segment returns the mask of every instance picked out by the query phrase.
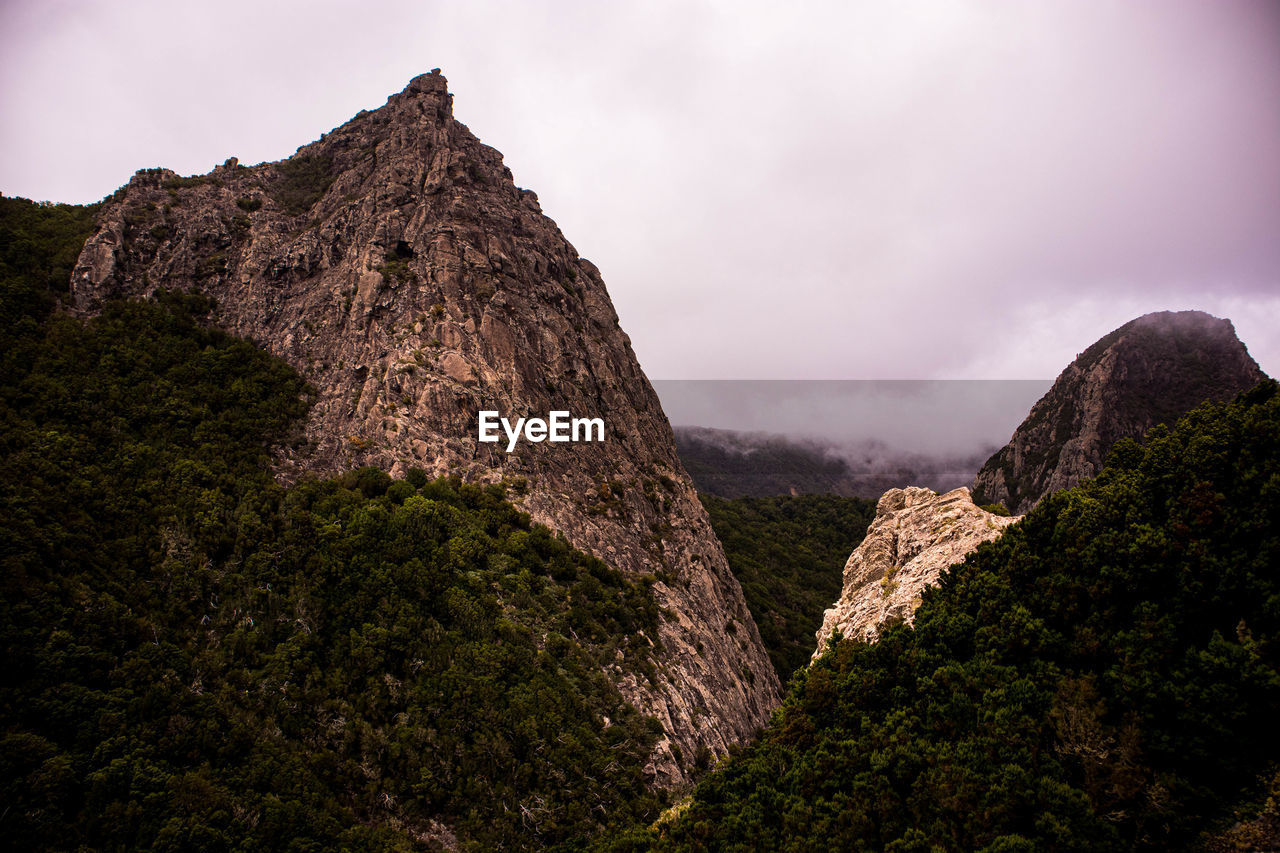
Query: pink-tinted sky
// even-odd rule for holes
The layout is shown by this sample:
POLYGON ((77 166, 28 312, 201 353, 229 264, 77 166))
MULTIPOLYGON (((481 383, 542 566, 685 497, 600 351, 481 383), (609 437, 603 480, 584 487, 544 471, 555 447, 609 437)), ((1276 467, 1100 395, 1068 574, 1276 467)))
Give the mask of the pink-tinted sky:
POLYGON ((185 173, 203 172, 233 155, 248 163, 280 158, 364 108, 374 108, 415 74, 440 66, 451 81, 457 116, 505 155, 518 183, 533 188, 577 249, 599 265, 647 373, 657 378, 1050 378, 1091 341, 1131 318, 1151 310, 1197 308, 1230 318, 1265 371, 1280 373, 1280 4, 1266 0, 983 2, 541 2, 191 3, 4 0, 0 8, 0 192, 78 203, 103 198, 140 167, 164 165, 185 173))

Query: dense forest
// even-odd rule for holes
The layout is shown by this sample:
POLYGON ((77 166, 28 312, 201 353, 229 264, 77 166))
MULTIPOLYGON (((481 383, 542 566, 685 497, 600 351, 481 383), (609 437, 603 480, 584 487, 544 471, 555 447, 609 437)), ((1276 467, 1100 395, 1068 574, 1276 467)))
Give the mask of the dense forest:
POLYGON ((643 768, 662 727, 624 702, 604 672, 617 667, 650 678, 657 609, 649 592, 530 521, 505 499, 502 485, 474 486, 412 472, 402 481, 370 469, 283 489, 269 476, 269 449, 292 435, 312 394, 290 366, 208 325, 216 306, 200 295, 161 293, 148 302, 117 302, 89 321, 54 310, 93 211, 0 198, 0 354, 0 604, 4 667, 0 680, 0 833, 14 849, 413 849, 455 837, 464 849, 577 848, 611 823, 650 821, 665 803, 646 787, 643 768))
POLYGON ((793 682, 783 707, 763 737, 702 781, 687 806, 652 829, 615 839, 614 849, 711 850, 1020 851, 1214 849, 1257 849, 1248 824, 1234 825, 1272 799, 1265 819, 1275 824, 1280 731, 1280 392, 1270 380, 1230 404, 1204 404, 1170 427, 1155 427, 1143 447, 1124 439, 1096 480, 1050 497, 996 541, 983 545, 927 592, 913 624, 888 627, 876 643, 841 641, 793 682))
POLYGON ((822 622, 823 612, 839 598, 842 587, 842 569, 853 549, 860 543, 875 512, 876 501, 830 495, 811 495, 729 499, 700 495, 717 536, 723 544, 731 569, 742 587, 750 611, 782 684, 799 668, 807 665, 815 647, 815 635, 822 622))

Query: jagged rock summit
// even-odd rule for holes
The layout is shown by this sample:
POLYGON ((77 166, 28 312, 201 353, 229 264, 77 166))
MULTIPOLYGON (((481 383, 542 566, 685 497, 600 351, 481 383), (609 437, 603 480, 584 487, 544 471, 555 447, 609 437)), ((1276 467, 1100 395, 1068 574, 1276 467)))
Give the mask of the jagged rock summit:
POLYGON ((853 551, 843 570, 843 586, 840 599, 825 613, 812 660, 821 656, 836 630, 846 637, 873 640, 884 622, 901 619, 911 622, 925 588, 935 583, 943 570, 956 563, 982 543, 995 538, 1019 518, 996 515, 976 506, 964 486, 940 495, 927 488, 909 487, 889 490, 878 501, 876 514, 862 543, 853 551))
POLYGON ((1017 429, 1008 444, 989 459, 978 474, 971 489, 979 504, 1002 503, 1014 513, 1025 513, 1048 494, 1072 486, 1097 474, 1112 446, 1122 438, 1140 439, 1153 425, 1170 421, 1206 400, 1223 401, 1256 384, 1266 377, 1235 333, 1231 322, 1197 311, 1149 313, 1126 324, 1091 345, 1066 368, 1017 429))
POLYGON ((500 155, 454 119, 446 79, 437 72, 417 77, 379 109, 362 113, 284 161, 244 167, 233 158, 203 177, 181 177, 165 169, 142 170, 104 205, 96 232, 83 248, 71 285, 77 310, 90 312, 109 297, 198 287, 219 301, 219 323, 291 362, 319 392, 301 446, 282 452, 278 467, 283 480, 372 464, 399 476, 413 466, 474 481, 515 483, 515 499, 531 516, 632 577, 654 575, 654 595, 663 612, 658 671, 652 682, 613 673, 625 696, 661 720, 669 735, 659 746, 652 767, 657 783, 680 783, 696 754, 721 754, 764 724, 779 698, 779 685, 742 595, 675 450, 671 429, 621 327, 597 268, 582 258, 541 210, 534 192, 517 188, 500 155), (503 444, 477 442, 477 414, 492 409, 512 419, 559 410, 605 421, 606 441, 592 443, 521 443, 508 455, 503 444))

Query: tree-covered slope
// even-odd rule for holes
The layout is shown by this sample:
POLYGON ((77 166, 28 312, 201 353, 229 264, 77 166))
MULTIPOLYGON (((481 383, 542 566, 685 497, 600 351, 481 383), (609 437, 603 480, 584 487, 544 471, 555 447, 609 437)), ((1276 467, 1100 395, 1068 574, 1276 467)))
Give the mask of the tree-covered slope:
POLYGON ((829 495, 726 499, 704 494, 700 496, 732 569, 742 587, 750 611, 781 681, 785 684, 795 670, 807 664, 814 649, 816 631, 821 624, 824 610, 840 597, 843 567, 850 553, 862 539, 875 512, 875 501, 829 495))
POLYGON ((94 228, 96 205, 88 206, 36 203, 26 199, 0 196, 0 382, 17 376, 28 367, 33 356, 27 349, 41 337, 40 325, 59 298, 67 292, 71 273, 82 245, 94 228))
POLYGON ((428 480, 418 471, 397 482, 372 468, 283 490, 268 474, 268 448, 289 435, 310 402, 305 382, 282 361, 204 324, 207 299, 162 293, 149 302, 117 302, 87 322, 53 311, 48 277, 78 235, 71 212, 6 199, 3 302, 5 371, 0 378, 0 765, 0 833, 14 849, 418 849, 453 835, 465 849, 575 848, 612 821, 649 820, 660 806, 642 771, 661 728, 622 700, 606 670, 654 677, 650 649, 658 612, 647 590, 539 527, 503 499, 502 489, 428 480), (30 234, 22 269, 12 263, 6 248, 30 234))
POLYGON ((1158 850, 1197 847, 1205 832, 1221 831, 1275 772, 1280 753, 1280 392, 1268 381, 1230 404, 1205 404, 1170 427, 1152 429, 1144 448, 1124 439, 1096 480, 1049 497, 1022 521, 942 576, 939 586, 926 593, 913 627, 893 626, 874 643, 843 641, 799 678, 763 739, 703 781, 686 811, 634 845, 667 850, 1158 850))

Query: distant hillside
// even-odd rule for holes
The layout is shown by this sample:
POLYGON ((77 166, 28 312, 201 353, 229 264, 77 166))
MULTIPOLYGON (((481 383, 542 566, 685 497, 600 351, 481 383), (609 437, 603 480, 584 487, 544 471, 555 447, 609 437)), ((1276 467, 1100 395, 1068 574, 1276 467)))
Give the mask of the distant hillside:
POLYGON ((749 433, 689 426, 674 427, 677 452, 699 492, 727 498, 814 494, 825 494, 875 499, 889 489, 916 484, 944 492, 968 483, 988 454, 984 452, 967 455, 935 455, 902 453, 874 440, 846 446, 764 433, 749 433))
POLYGON ((974 499, 981 504, 1000 503, 1016 514, 1023 514, 1047 495, 1075 485, 1098 472, 1110 448, 1121 438, 1140 439, 1154 424, 1170 422, 1205 400, 1223 401, 1253 386, 1265 376, 1237 337, 1231 322, 1197 311, 1151 313, 1129 322, 1088 347, 1062 373, 1014 433, 1009 443, 986 462, 972 485, 974 499))

